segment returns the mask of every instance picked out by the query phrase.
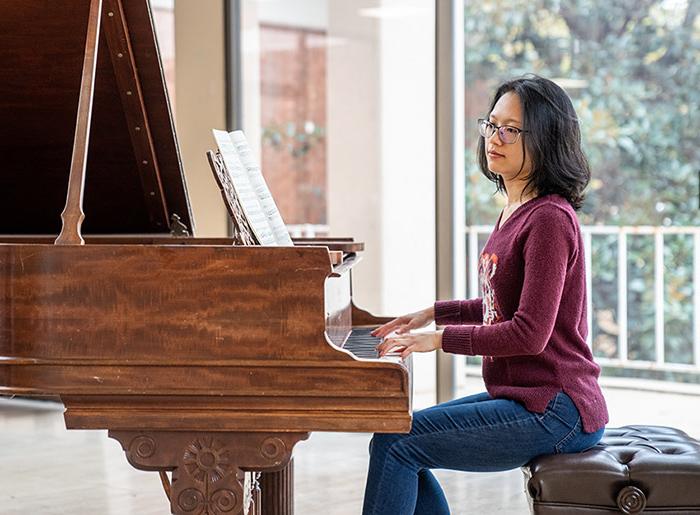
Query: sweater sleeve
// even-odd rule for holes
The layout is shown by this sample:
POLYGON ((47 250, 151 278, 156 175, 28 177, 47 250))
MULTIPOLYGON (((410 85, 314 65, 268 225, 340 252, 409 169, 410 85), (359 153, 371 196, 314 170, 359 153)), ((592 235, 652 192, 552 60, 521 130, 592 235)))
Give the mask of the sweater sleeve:
POLYGON ((441 326, 453 324, 457 325, 462 324, 481 324, 483 319, 483 311, 482 298, 473 298, 475 299, 463 300, 437 301, 434 306, 435 312, 435 320, 436 324, 441 326))
POLYGON ((578 254, 578 241, 573 223, 568 213, 559 208, 542 206, 531 214, 523 245, 524 280, 517 310, 511 319, 491 325, 473 326, 447 326, 443 332, 442 347, 446 352, 461 354, 499 357, 538 354, 544 350, 552 334, 557 316, 569 265, 578 254))

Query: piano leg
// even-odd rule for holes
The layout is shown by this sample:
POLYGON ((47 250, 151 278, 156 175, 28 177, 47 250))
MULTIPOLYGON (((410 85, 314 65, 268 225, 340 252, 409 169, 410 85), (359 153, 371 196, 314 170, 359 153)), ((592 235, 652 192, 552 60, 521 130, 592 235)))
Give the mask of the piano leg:
MULTIPOLYGON (((110 431, 109 436, 119 441, 125 451, 127 459, 133 466, 141 470, 157 471, 172 470, 172 482, 170 496, 171 510, 174 515, 245 515, 243 482, 244 470, 254 470, 268 472, 284 469, 290 461, 294 444, 309 437, 309 433, 250 433, 110 431)), ((267 515, 264 497, 261 504, 263 512, 267 515)), ((273 513, 291 514, 291 510, 273 513)))
POLYGON ((262 515, 293 515, 294 511, 294 502, 293 489, 294 485, 293 466, 293 458, 291 458, 288 464, 279 471, 262 473, 260 481, 261 485, 262 501, 262 515))
POLYGON ((262 515, 261 502, 261 490, 259 484, 256 482, 253 493, 253 506, 254 510, 253 511, 254 515, 262 515))

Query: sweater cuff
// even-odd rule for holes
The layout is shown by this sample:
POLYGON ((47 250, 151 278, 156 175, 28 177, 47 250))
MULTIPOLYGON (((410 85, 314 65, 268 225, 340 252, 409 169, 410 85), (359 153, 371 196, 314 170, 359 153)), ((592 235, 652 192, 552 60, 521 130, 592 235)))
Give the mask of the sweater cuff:
POLYGON ((435 321, 437 325, 459 324, 461 320, 460 300, 452 300, 450 301, 438 301, 434 303, 435 317, 435 321))
POLYGON ((443 351, 454 354, 471 355, 475 355, 472 346, 472 336, 475 326, 465 325, 461 326, 448 326, 444 329, 442 337, 442 347, 443 351))

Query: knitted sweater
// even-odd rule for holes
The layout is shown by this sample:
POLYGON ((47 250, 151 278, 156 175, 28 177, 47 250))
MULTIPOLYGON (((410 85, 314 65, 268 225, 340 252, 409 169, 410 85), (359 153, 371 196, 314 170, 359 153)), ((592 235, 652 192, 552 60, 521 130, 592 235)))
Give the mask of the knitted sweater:
POLYGON ((445 326, 442 341, 443 350, 451 353, 483 356, 483 379, 491 397, 512 399, 522 403, 530 411, 543 414, 549 402, 561 390, 572 398, 580 413, 584 432, 595 432, 609 421, 606 404, 597 381, 600 371, 586 342, 587 332, 585 261, 578 220, 572 206, 560 195, 548 195, 525 202, 501 226, 500 217, 480 256, 479 269, 482 297, 464 301, 439 301, 435 303, 436 324, 445 326))

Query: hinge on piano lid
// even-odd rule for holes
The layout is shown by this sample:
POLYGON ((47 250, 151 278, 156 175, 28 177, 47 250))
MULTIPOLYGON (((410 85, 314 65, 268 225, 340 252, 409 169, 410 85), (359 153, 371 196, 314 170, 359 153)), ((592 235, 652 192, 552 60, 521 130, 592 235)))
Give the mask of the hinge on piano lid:
POLYGON ((170 220, 170 230, 171 236, 176 237, 189 237, 190 235, 189 231, 186 225, 182 223, 178 215, 173 213, 170 220))

